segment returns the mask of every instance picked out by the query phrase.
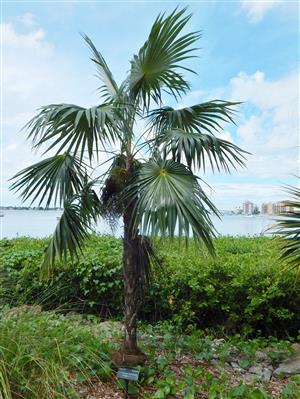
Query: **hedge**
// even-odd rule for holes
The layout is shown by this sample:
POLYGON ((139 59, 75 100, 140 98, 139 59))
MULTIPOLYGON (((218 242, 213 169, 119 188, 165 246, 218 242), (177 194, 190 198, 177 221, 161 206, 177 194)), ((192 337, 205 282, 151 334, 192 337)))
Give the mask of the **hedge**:
MULTIPOLYGON (((176 240, 154 242, 161 265, 153 270, 151 287, 145 298, 145 302, 140 315, 141 319, 152 322, 170 319, 184 327, 190 324, 195 324, 202 329, 208 328, 221 329, 228 333, 246 332, 251 335, 296 335, 300 329, 300 285, 295 270, 289 270, 279 260, 279 240, 263 237, 228 237, 215 239, 216 258, 210 257, 205 250, 197 248, 191 239, 187 249, 176 240)), ((48 282, 40 279, 40 265, 47 239, 18 238, 0 241, 0 306, 16 306, 22 304, 41 304, 45 310, 59 309, 63 312, 74 311, 100 315, 103 318, 122 317, 122 240, 113 237, 92 235, 87 242, 83 253, 78 262, 59 265, 48 282)))

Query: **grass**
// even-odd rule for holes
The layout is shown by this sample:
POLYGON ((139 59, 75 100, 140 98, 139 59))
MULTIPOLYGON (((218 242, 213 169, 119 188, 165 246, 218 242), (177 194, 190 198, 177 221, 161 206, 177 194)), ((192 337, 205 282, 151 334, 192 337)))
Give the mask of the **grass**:
POLYGON ((104 379, 111 375, 111 363, 108 356, 110 344, 91 333, 91 329, 81 321, 69 320, 65 316, 50 312, 41 312, 38 307, 25 307, 3 311, 0 323, 0 381, 4 398, 48 399, 77 398, 76 383, 81 382, 90 383, 93 377, 104 379))

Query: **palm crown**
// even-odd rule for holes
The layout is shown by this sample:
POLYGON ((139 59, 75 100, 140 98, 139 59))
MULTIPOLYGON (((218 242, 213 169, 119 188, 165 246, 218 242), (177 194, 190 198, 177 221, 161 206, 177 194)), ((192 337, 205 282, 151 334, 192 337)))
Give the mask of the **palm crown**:
POLYGON ((182 33, 191 16, 186 14, 185 10, 175 10, 169 15, 159 15, 153 25, 147 40, 137 54, 133 56, 129 72, 125 80, 118 85, 101 54, 86 35, 84 39, 90 49, 101 85, 100 90, 103 102, 91 108, 85 108, 71 104, 52 104, 41 108, 39 113, 25 126, 35 147, 46 146, 46 154, 49 150, 56 151, 54 155, 19 172, 14 178, 12 188, 20 192, 23 200, 31 199, 47 206, 53 203, 62 206, 64 210, 46 252, 45 264, 50 265, 58 258, 76 255, 91 227, 100 215, 112 221, 123 216, 124 226, 124 258, 125 302, 126 298, 126 276, 130 276, 131 280, 138 278, 136 285, 141 285, 142 277, 138 270, 142 268, 143 262, 136 262, 140 253, 149 264, 149 241, 142 237, 154 235, 188 237, 192 235, 212 252, 214 230, 208 213, 219 213, 204 192, 195 171, 209 164, 213 169, 229 171, 231 167, 244 164, 244 151, 233 144, 216 136, 224 122, 233 122, 235 103, 217 100, 179 109, 162 105, 167 94, 177 101, 190 90, 190 85, 184 77, 183 72, 195 72, 184 66, 184 62, 195 55, 195 43, 200 37, 200 32, 182 33), (111 155, 111 163, 105 175, 98 177, 92 174, 94 161, 102 150, 111 155), (136 122, 142 118, 146 126, 143 132, 135 133, 136 122), (95 189, 100 186, 100 193, 95 189))

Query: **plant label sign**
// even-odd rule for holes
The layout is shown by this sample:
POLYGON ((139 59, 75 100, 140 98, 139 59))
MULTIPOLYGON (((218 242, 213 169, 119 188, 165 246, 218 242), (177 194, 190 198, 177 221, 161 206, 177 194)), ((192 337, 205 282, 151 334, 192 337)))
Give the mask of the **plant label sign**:
POLYGON ((126 368, 119 368, 117 374, 117 378, 126 380, 137 381, 139 377, 139 370, 126 368))

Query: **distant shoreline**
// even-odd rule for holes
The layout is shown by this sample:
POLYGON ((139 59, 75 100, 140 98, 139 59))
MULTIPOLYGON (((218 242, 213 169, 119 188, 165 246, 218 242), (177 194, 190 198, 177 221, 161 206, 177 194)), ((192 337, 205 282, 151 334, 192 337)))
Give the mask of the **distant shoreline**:
MULTIPOLYGON (((33 207, 6 207, 0 206, 0 211, 63 211, 63 208, 55 207, 57 208, 53 208, 33 207)), ((265 214, 267 213, 251 214, 235 213, 234 211, 228 210, 220 210, 221 216, 232 216, 253 217, 262 216, 269 217, 280 216, 284 216, 284 214, 265 214)))
POLYGON ((0 211, 9 210, 28 210, 45 211, 61 211, 64 209, 62 208, 56 207, 54 208, 33 207, 12 207, 10 206, 6 207, 0 206, 0 211))

